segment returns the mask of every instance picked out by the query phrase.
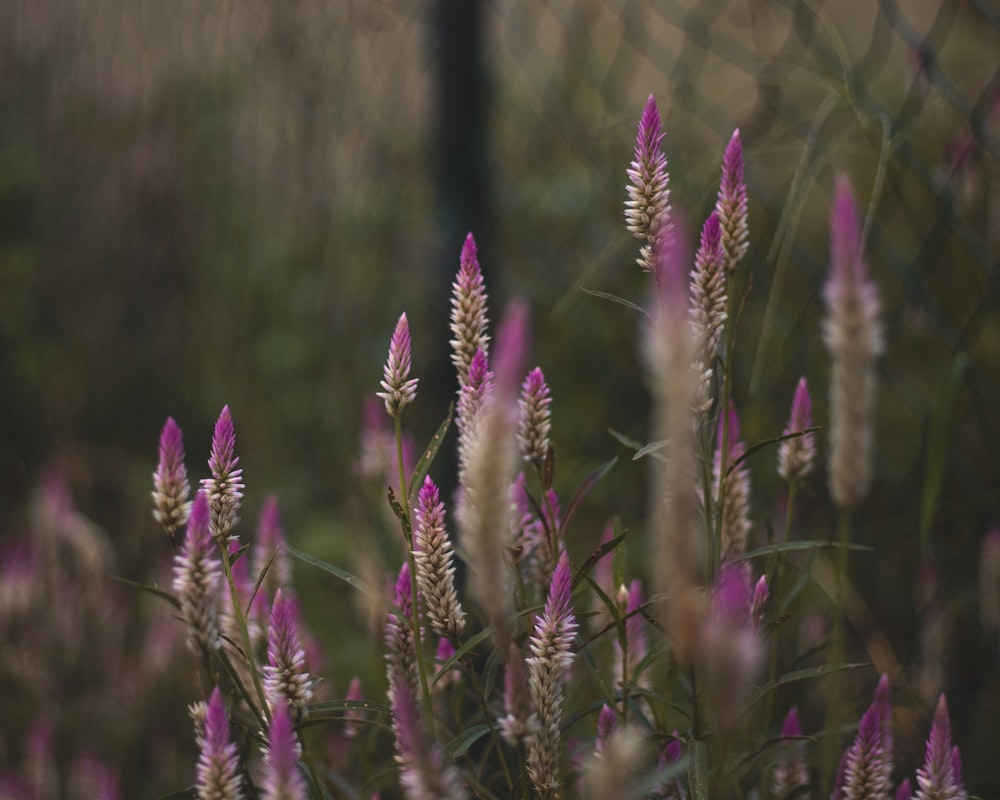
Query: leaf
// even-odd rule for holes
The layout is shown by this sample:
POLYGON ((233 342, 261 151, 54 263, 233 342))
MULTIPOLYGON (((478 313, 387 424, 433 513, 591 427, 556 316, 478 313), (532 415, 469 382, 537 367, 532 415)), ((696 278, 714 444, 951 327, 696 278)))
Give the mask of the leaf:
POLYGON ((604 543, 592 553, 580 567, 573 579, 572 589, 575 589, 577 585, 590 571, 600 559, 616 548, 625 538, 628 532, 623 533, 604 543))
POLYGON ((580 289, 586 294, 616 303, 622 305, 640 313, 648 320, 652 321, 652 318, 648 312, 640 306, 633 302, 613 294, 597 290, 592 290, 581 286, 580 289))
POLYGON ((489 733, 492 729, 490 724, 483 723, 466 729, 447 744, 445 750, 450 760, 454 760, 459 758, 466 753, 474 743, 489 733))
POLYGON ((757 442, 746 448, 728 467, 726 473, 728 477, 732 472, 752 455, 763 448, 791 439, 798 438, 806 434, 816 432, 822 430, 822 426, 814 425, 803 430, 787 433, 757 442))
POLYGON ((612 428, 608 428, 608 433, 617 441, 626 447, 634 451, 642 449, 645 445, 637 440, 633 439, 622 433, 612 428))
POLYGON ((378 593, 371 588, 368 584, 347 571, 286 545, 287 552, 296 558, 308 564, 312 565, 337 577, 368 596, 381 599, 378 593))
POLYGON ((270 557, 261 570, 261 572, 256 582, 252 593, 247 604, 245 615, 248 616, 252 607, 257 594, 267 575, 280 549, 276 547, 270 557))
POLYGON ((422 485, 429 471, 430 467, 442 444, 453 419, 455 405, 453 401, 449 407, 446 418, 440 425, 425 448, 421 457, 415 467, 408 488, 408 497, 412 500, 422 485))
POLYGON ((237 562, 240 558, 244 557, 249 550, 250 546, 249 544, 244 544, 238 548, 236 552, 228 554, 230 565, 231 566, 237 562))
MULTIPOLYGON (((310 787, 310 796, 319 800, 333 800, 329 792, 314 771, 311 765, 301 761, 299 761, 297 765, 304 776, 310 787)), ((352 797, 357 798, 357 793, 350 792, 352 797)))
POLYGON ((180 601, 171 593, 158 587, 145 584, 119 576, 112 576, 112 579, 124 585, 142 590, 167 601, 177 610, 180 611, 180 601))
POLYGON ((840 663, 828 664, 798 670, 784 674, 775 680, 769 681, 758 688, 744 712, 744 717, 761 700, 776 689, 792 683, 824 677, 828 675, 844 671, 872 666, 869 662, 856 662, 848 663, 840 663))
POLYGON ((341 700, 325 701, 309 704, 306 719, 313 714, 327 714, 332 712, 353 710, 371 712, 392 716, 391 708, 387 705, 381 704, 366 700, 353 700, 339 699, 341 700))
POLYGON ((795 551, 810 551, 828 548, 838 548, 870 552, 875 549, 869 546, 849 543, 804 540, 764 546, 746 553, 739 557, 737 561, 748 561, 755 558, 773 555, 780 552, 795 551))
POLYGON ((618 460, 616 456, 600 466, 583 479, 575 491, 569 502, 563 515, 560 532, 564 535, 570 524, 580 507, 583 501, 596 484, 614 467, 618 460))
POLYGON ((651 442, 643 446, 633 455, 632 460, 636 461, 649 455, 653 456, 662 461, 666 458, 658 454, 660 450, 664 449, 668 445, 668 440, 663 440, 659 441, 651 442))
POLYGON ((493 627, 489 626, 464 643, 458 648, 453 656, 443 662, 431 685, 432 688, 442 676, 446 674, 457 662, 477 645, 493 634, 493 627))
POLYGON ((802 742, 811 742, 815 743, 819 740, 815 737, 802 735, 798 736, 783 735, 771 738, 766 741, 752 751, 743 756, 732 769, 729 776, 735 775, 746 767, 750 765, 770 750, 778 747, 789 746, 802 742))

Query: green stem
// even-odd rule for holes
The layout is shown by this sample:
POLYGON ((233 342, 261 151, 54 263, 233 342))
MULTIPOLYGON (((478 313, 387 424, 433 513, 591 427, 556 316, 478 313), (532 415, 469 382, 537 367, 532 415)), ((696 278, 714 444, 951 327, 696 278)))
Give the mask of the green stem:
MULTIPOLYGON (((840 663, 845 661, 846 648, 845 635, 845 613, 843 605, 847 594, 847 546, 851 539, 851 510, 842 508, 840 512, 837 539, 838 544, 836 560, 834 611, 831 628, 831 663, 840 663)), ((829 785, 832 780, 839 750, 839 737, 837 733, 842 720, 842 711, 843 674, 838 672, 830 676, 831 682, 829 689, 826 719, 827 736, 825 741, 823 765, 824 785, 829 785)))
POLYGON ((414 544, 412 540, 412 524, 409 507, 408 491, 403 457, 401 415, 398 411, 394 416, 396 445, 401 507, 410 529, 410 539, 407 543, 407 560, 410 572, 411 600, 412 609, 410 623, 413 631, 415 655, 417 663, 423 701, 431 740, 436 742, 435 729, 435 722, 426 670, 424 663, 419 616, 416 563, 414 553, 414 544))

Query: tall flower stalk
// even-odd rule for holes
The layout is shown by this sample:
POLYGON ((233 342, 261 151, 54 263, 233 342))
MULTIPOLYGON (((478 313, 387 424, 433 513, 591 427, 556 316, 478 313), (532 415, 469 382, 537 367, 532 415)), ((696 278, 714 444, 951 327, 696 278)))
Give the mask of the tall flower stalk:
POLYGON ((917 789, 913 800, 967 800, 968 795, 962 783, 961 761, 957 747, 953 746, 951 729, 946 699, 942 694, 938 701, 930 733, 927 741, 924 764, 917 772, 917 789))
POLYGON ((414 555, 418 588, 423 597, 431 627, 438 635, 454 641, 458 640, 465 626, 465 614, 461 607, 454 584, 453 549, 445 527, 444 506, 441 502, 438 488, 428 476, 419 492, 415 523, 414 555))
POLYGON ((225 705, 219 688, 215 686, 205 712, 203 729, 197 738, 200 752, 196 773, 195 796, 200 800, 238 800, 244 796, 242 789, 243 782, 239 767, 238 750, 231 737, 225 705))
POLYGON ((218 590, 221 572, 210 532, 210 513, 207 499, 204 492, 199 492, 193 503, 184 542, 175 560, 173 588, 180 602, 180 611, 188 627, 188 640, 193 650, 198 653, 206 664, 210 656, 220 645, 220 608, 218 590))
POLYGON ((295 600, 278 589, 272 607, 268 640, 268 658, 264 670, 264 688, 272 714, 277 707, 287 705, 293 721, 298 724, 306 717, 308 704, 312 696, 312 681, 306 669, 305 654, 301 644, 296 617, 297 611, 295 600))
POLYGON ((211 477, 201 481, 208 498, 211 511, 212 536, 220 543, 228 539, 239 520, 238 512, 242 503, 244 485, 242 481, 242 469, 238 467, 239 459, 235 454, 235 430, 229 406, 225 405, 222 410, 215 426, 209 463, 211 477))
POLYGON ((456 368, 460 390, 468 382, 470 365, 477 351, 482 350, 484 356, 488 354, 489 333, 486 305, 488 299, 478 260, 475 240, 470 232, 466 238, 460 257, 460 268, 452 287, 450 328, 453 338, 450 342, 452 349, 452 362, 456 368))
POLYGON ((267 747, 264 754, 264 774, 261 795, 261 800, 307 800, 308 795, 305 781, 298 767, 299 749, 292 718, 287 707, 280 704, 275 710, 267 735, 267 747))
POLYGON ((184 453, 182 433, 180 428, 172 418, 168 418, 162 431, 159 446, 159 459, 157 469, 153 476, 154 488, 152 493, 154 518, 159 521, 176 549, 175 532, 186 524, 191 508, 190 487, 184 462, 184 453))
POLYGON ((630 182, 627 187, 628 199, 625 204, 625 219, 627 229, 642 242, 637 262, 641 268, 649 272, 659 281, 658 266, 654 252, 658 239, 668 237, 670 233, 669 177, 667 169, 667 160, 662 151, 662 142, 665 135, 654 97, 650 95, 646 103, 638 128, 633 160, 626 172, 630 182))

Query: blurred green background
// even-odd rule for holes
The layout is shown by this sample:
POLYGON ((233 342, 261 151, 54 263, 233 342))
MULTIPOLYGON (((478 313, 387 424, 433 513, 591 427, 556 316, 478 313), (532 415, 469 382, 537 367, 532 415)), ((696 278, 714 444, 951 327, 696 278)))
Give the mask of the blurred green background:
MULTIPOLYGON (((465 232, 475 232, 491 296, 492 320, 515 293, 532 304, 533 356, 553 386, 559 491, 566 495, 596 465, 617 454, 621 463, 595 492, 576 528, 578 556, 588 552, 611 514, 642 532, 645 469, 607 431, 648 439, 648 401, 637 350, 638 317, 580 291, 583 286, 643 302, 649 289, 622 221, 625 175, 644 98, 653 92, 664 116, 674 204, 691 239, 714 202, 721 152, 734 126, 743 131, 750 202, 752 288, 737 341, 735 397, 750 442, 779 433, 799 375, 809 377, 818 424, 826 423, 826 356, 819 337, 828 202, 835 172, 847 172, 869 217, 868 260, 882 295, 889 346, 880 367, 875 486, 861 511, 857 537, 877 550, 853 563, 855 582, 903 667, 925 659, 928 609, 944 615, 940 687, 948 689, 972 781, 1000 787, 996 727, 980 736, 998 708, 997 643, 981 635, 975 587, 982 536, 1000 514, 1000 11, 988 0, 721 1, 471 0, 239 0, 0 0, 0 537, 17 538, 31 526, 29 498, 47 469, 63 473, 78 507, 111 540, 116 573, 144 580, 165 564, 170 551, 148 512, 158 433, 168 414, 183 427, 192 479, 203 477, 213 422, 224 403, 232 407, 247 490, 247 531, 267 492, 277 492, 291 542, 332 561, 351 561, 357 537, 389 535, 356 477, 363 399, 376 390, 392 325, 403 309, 410 315, 421 394, 407 421, 418 444, 433 433, 455 388, 448 363, 447 297, 465 232)), ((354 671, 378 668, 362 627, 343 635, 337 621, 346 593, 300 567, 309 617, 321 639, 350 642, 329 652, 337 692, 354 671)), ((779 490, 770 450, 753 462, 757 538, 763 542, 779 490)), ((827 538, 834 528, 823 476, 817 477, 802 520, 810 538, 827 538)), ((26 721, 14 714, 0 760, 17 761, 26 721)))

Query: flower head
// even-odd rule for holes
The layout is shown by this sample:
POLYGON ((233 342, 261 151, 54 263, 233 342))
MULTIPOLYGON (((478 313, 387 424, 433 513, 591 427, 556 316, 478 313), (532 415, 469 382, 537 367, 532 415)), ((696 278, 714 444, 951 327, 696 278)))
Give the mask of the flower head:
MULTIPOLYGON (((815 459, 815 435, 811 432, 785 439, 779 444, 778 459, 778 474, 788 482, 803 480, 813 471, 815 459)), ((797 385, 792 404, 789 419, 783 432, 785 436, 802 432, 812 426, 811 409, 811 400, 806 379, 802 377, 797 385)))
POLYGON ((454 584, 454 562, 452 545, 445 527, 445 508, 441 502, 438 488, 428 475, 420 489, 415 516, 414 544, 417 584, 427 610, 430 626, 439 636, 457 640, 465 628, 465 615, 458 599, 454 584))
POLYGON ((221 579, 222 566, 215 554, 210 528, 210 512, 206 495, 203 491, 198 493, 193 503, 182 548, 175 559, 173 588, 179 599, 181 614, 188 626, 188 641, 194 651, 204 658, 220 646, 219 630, 220 604, 218 587, 221 579))
POLYGON ((186 523, 191 508, 190 487, 184 462, 184 453, 182 433, 176 422, 168 417, 161 434, 159 445, 159 458, 157 470, 153 474, 154 489, 152 495, 154 508, 153 513, 154 517, 163 527, 169 537, 173 540, 175 531, 186 523))
POLYGON ((718 211, 713 211, 705 221, 690 280, 691 315, 697 343, 703 363, 708 366, 715 356, 727 316, 726 307, 727 302, 726 287, 725 258, 722 242, 722 232, 718 211))
POLYGON ((384 391, 375 394, 383 399, 388 414, 395 418, 403 409, 415 399, 418 379, 409 379, 411 364, 411 341, 407 318, 404 311, 397 322, 390 343, 388 356, 381 385, 384 391))
POLYGON ((452 362, 456 367, 460 389, 467 383, 469 368, 477 350, 488 351, 489 336, 487 332, 488 320, 486 311, 487 295, 477 256, 476 245, 473 236, 469 233, 462 248, 459 270, 452 287, 450 328, 454 338, 450 342, 452 349, 452 362))
POLYGON ((312 680, 305 668, 305 653, 300 640, 297 617, 298 611, 296 600, 279 589, 276 594, 272 608, 268 644, 268 659, 264 669, 264 686, 269 704, 273 709, 281 705, 287 705, 293 720, 298 722, 305 718, 309 701, 312 696, 312 680))
POLYGON ((255 557, 253 566, 255 575, 259 576, 270 562, 268 571, 263 584, 271 589, 282 587, 288 588, 291 584, 291 567, 286 549, 285 532, 283 527, 277 498, 273 495, 267 497, 259 514, 254 551, 255 557))
POLYGON ((610 737, 617 727, 618 718, 617 714, 613 708, 607 704, 603 704, 598 714, 597 725, 597 731, 595 741, 595 754, 599 756, 601 755, 610 737))
POLYGON ((749 516, 750 475, 745 462, 733 467, 745 451, 745 446, 740 437, 739 419, 731 402, 727 414, 720 414, 717 435, 717 446, 714 459, 713 499, 719 497, 720 482, 724 480, 720 507, 715 511, 722 515, 722 560, 730 560, 744 554, 751 527, 749 516))
POLYGON ((408 562, 403 562, 394 587, 394 603, 399 612, 399 617, 393 610, 387 613, 385 629, 385 637, 387 672, 390 700, 395 686, 400 683, 405 684, 412 696, 419 696, 419 677, 414 635, 410 622, 413 610, 411 575, 408 562))
POLYGON ((264 757, 264 776, 261 796, 262 800, 306 800, 308 795, 305 781, 298 767, 299 747, 296 737, 293 722, 287 707, 282 704, 276 707, 268 730, 267 745, 264 757))
POLYGON ((726 270, 731 273, 736 269, 746 254, 749 242, 747 196, 744 180, 744 170, 743 151, 739 129, 735 129, 723 155, 721 182, 715 211, 719 216, 722 232, 722 245, 724 250, 726 270))
POLYGON ((242 469, 238 468, 239 458, 235 456, 235 433, 232 417, 227 404, 222 410, 215 426, 209 465, 212 477, 200 481, 208 497, 211 514, 211 529, 213 538, 218 542, 225 541, 239 520, 237 514, 242 502, 244 485, 242 481, 242 469))
POLYGON ((926 752, 923 766, 917 770, 917 789, 914 800, 966 800, 968 795, 962 783, 961 763, 957 748, 953 747, 951 729, 946 699, 942 693, 938 701, 930 733, 926 745, 926 752))
POLYGON ((390 698, 393 714, 393 723, 396 739, 396 760, 400 768, 400 780, 404 793, 409 800, 457 800, 466 797, 459 774, 453 767, 446 767, 441 751, 428 740, 420 721, 418 708, 413 696, 405 684, 400 683, 390 688, 390 698))
POLYGON ((537 367, 529 372, 522 385, 519 403, 520 414, 518 436, 518 440, 524 460, 531 462, 540 468, 548 458, 549 440, 549 433, 551 426, 551 396, 542 370, 537 367))
POLYGON ((638 128, 633 160, 627 171, 629 182, 627 189, 628 199, 625 204, 625 219, 627 229, 637 238, 643 241, 637 261, 641 268, 656 275, 657 265, 653 255, 654 242, 669 235, 670 214, 667 161, 661 149, 664 136, 659 113, 654 97, 650 95, 645 106, 638 128))
MULTIPOLYGON (((788 797, 799 788, 806 786, 809 782, 808 768, 806 764, 803 743, 798 743, 791 746, 786 755, 775 764, 772 776, 772 796, 777 800, 783 800, 788 797)), ((781 736, 790 738, 801 737, 803 734, 797 709, 794 705, 787 714, 783 723, 781 736)))
POLYGON ((200 753, 196 773, 195 791, 198 800, 237 800, 242 797, 242 777, 240 773, 237 747, 232 741, 225 706, 220 689, 215 686, 205 712, 203 733, 198 742, 200 753))
POLYGON ((877 686, 873 702, 861 718, 854 743, 844 753, 835 782, 834 796, 840 800, 888 800, 891 789, 891 780, 893 769, 893 742, 890 729, 891 709, 888 679, 884 675, 877 686))

